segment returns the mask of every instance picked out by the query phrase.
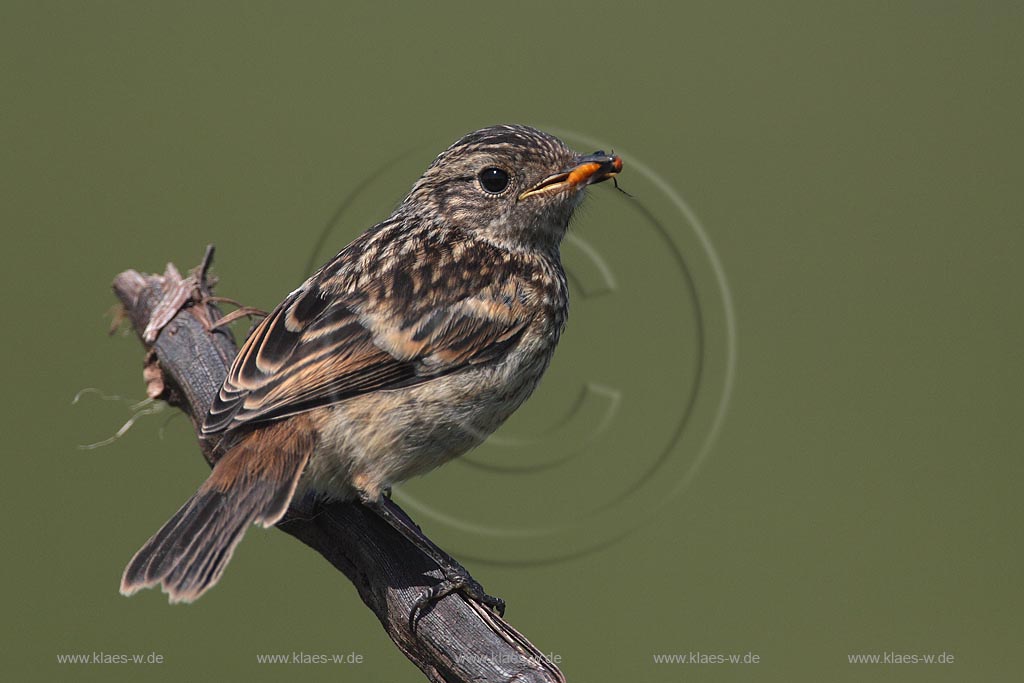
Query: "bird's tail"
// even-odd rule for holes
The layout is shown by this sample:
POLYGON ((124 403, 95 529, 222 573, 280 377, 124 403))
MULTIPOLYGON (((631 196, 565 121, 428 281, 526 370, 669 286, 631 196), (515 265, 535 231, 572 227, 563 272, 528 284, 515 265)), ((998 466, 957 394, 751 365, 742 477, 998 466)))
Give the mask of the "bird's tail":
POLYGON ((313 449, 312 435, 304 430, 296 430, 294 423, 288 429, 274 425, 252 432, 224 455, 204 484, 135 555, 124 570, 120 590, 122 594, 128 595, 161 583, 171 602, 193 602, 219 580, 234 550, 251 523, 258 523, 265 527, 273 526, 285 513, 293 496, 300 476, 313 449))

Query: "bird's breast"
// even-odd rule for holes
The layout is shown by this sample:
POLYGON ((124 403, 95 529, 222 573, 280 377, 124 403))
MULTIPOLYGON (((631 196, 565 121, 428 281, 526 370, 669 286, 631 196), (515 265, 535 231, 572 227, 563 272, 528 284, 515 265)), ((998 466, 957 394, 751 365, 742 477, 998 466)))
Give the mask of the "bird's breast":
POLYGON ((349 498, 356 494, 355 482, 371 493, 414 476, 425 473, 479 445, 504 422, 533 392, 550 362, 555 345, 548 324, 524 336, 502 362, 470 367, 417 385, 359 396, 326 409, 319 421, 320 442, 303 478, 303 486, 329 498, 349 498))

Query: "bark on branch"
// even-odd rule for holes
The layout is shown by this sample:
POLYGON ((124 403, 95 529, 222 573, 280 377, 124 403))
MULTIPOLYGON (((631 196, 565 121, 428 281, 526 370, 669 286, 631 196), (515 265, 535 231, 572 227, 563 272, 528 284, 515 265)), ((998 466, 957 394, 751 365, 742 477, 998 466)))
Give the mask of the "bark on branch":
MULTIPOLYGON (((317 551, 353 583, 365 604, 374 612, 394 644, 432 681, 457 682, 481 681, 564 682, 564 676, 525 637, 483 605, 454 593, 418 613, 414 624, 409 619, 421 594, 441 579, 439 567, 369 509, 355 502, 320 505, 315 511, 292 509, 276 527, 317 551)), ((116 276, 112 287, 146 350, 144 376, 150 397, 162 399, 186 413, 197 428, 201 423, 238 349, 226 327, 213 327, 223 316, 211 299, 213 287, 207 276, 214 249, 210 246, 200 266, 184 279, 171 263, 162 276, 127 270, 116 276)), ((203 455, 211 466, 215 464, 214 445, 197 436, 203 455)), ((398 514, 407 516, 395 503, 387 501, 398 514)))

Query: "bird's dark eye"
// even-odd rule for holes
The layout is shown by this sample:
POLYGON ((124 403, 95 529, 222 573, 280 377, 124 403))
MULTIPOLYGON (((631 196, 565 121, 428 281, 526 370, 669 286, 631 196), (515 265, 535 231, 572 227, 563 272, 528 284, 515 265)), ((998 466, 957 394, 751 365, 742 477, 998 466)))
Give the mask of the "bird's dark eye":
POLYGON ((494 194, 498 194, 505 190, 509 183, 510 179, 509 174, 505 171, 499 168, 493 167, 489 167, 482 170, 478 176, 481 185, 486 191, 494 194))

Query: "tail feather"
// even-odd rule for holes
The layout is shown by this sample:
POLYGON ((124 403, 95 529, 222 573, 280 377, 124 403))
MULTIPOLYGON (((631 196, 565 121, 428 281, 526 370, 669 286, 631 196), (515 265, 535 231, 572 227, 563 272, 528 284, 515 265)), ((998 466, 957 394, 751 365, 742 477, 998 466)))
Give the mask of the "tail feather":
POLYGON ((121 583, 121 594, 130 595, 142 589, 161 584, 172 602, 192 602, 218 582, 237 545, 251 524, 258 523, 265 527, 272 526, 284 515, 312 449, 312 442, 291 430, 285 439, 275 439, 272 428, 251 435, 225 455, 202 486, 135 555, 126 567, 121 583), (267 462, 267 446, 274 445, 272 464, 267 462))
MULTIPOLYGON (((235 514, 223 514, 217 518, 216 522, 203 528, 203 533, 195 537, 184 553, 173 562, 168 564, 169 571, 163 580, 165 590, 169 587, 174 587, 178 595, 178 600, 190 602, 198 597, 209 587, 217 583, 233 553, 234 549, 242 539, 246 530, 257 518, 250 508, 239 505, 235 514)), ((172 592, 172 601, 176 598, 172 592)))

